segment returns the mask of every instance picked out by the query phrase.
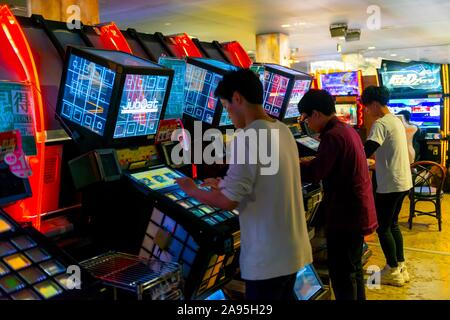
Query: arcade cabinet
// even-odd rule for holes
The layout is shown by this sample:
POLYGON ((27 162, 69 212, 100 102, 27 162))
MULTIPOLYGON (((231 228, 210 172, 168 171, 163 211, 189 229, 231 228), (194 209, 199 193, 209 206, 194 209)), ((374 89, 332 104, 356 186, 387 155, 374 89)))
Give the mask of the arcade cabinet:
POLYGON ((362 106, 359 102, 358 99, 362 93, 363 89, 362 82, 362 71, 351 71, 349 72, 323 73, 318 75, 318 87, 329 92, 336 100, 336 114, 339 119, 357 129, 361 128, 363 124, 363 115, 362 106))
POLYGON ((159 32, 152 34, 143 33, 139 32, 134 29, 130 28, 122 32, 132 51, 134 55, 146 59, 157 62, 160 57, 175 57, 175 54, 166 42, 163 34, 159 32))
POLYGON ((388 104, 389 109, 394 114, 402 110, 408 110, 411 114, 411 122, 419 127, 421 131, 421 145, 420 160, 428 160, 440 163, 445 164, 445 151, 446 141, 444 143, 446 132, 444 132, 445 122, 445 114, 448 114, 448 107, 445 107, 442 80, 445 77, 442 65, 415 61, 407 63, 387 60, 383 60, 379 72, 379 79, 380 84, 386 86, 389 90, 391 95, 391 99, 388 104))
POLYGON ((20 137, 17 132, 10 131, 0 133, 0 242, 0 300, 38 300, 61 299, 88 299, 94 292, 93 281, 89 276, 77 263, 49 241, 29 224, 20 225, 9 216, 2 208, 27 198, 31 196, 32 192, 28 178, 24 177, 17 165, 11 163, 10 158, 23 152, 20 148, 20 137))

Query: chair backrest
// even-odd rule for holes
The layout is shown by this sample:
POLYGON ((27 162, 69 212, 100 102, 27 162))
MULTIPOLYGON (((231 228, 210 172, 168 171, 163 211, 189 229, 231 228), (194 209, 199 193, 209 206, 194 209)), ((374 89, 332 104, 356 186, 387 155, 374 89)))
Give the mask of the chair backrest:
POLYGON ((419 161, 411 164, 411 169, 414 187, 413 190, 414 193, 419 193, 422 195, 433 195, 440 196, 444 186, 446 171, 445 167, 444 167, 438 163, 430 161, 419 161))

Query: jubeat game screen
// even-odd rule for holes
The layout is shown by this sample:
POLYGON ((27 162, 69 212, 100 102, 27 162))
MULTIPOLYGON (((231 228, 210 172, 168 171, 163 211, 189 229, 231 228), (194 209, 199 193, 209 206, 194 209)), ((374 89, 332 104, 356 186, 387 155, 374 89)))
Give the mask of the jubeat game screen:
POLYGON ((61 116, 66 119, 86 128, 99 135, 103 136, 111 100, 111 97, 116 74, 113 70, 73 54, 72 54, 69 61, 62 103, 61 116))
POLYGON ((214 96, 214 92, 222 78, 222 76, 214 72, 191 64, 187 64, 186 73, 186 92, 185 101, 186 103, 184 112, 196 119, 209 124, 213 124, 215 110, 216 108, 218 99, 214 96))
POLYGON ((158 127, 159 121, 169 80, 169 76, 151 75, 140 75, 126 74, 125 85, 122 94, 119 111, 114 134, 114 138, 123 138, 156 134, 158 127))
POLYGON ((184 60, 164 57, 163 57, 159 57, 159 64, 174 70, 174 76, 171 89, 169 99, 166 108, 164 119, 181 119, 183 114, 184 102, 185 96, 185 87, 186 67, 186 63, 184 60))
POLYGON ((302 98, 309 89, 310 88, 311 80, 296 80, 294 84, 293 90, 292 90, 289 102, 284 118, 287 119, 296 118, 300 116, 300 114, 298 110, 298 104, 302 98))
POLYGON ((290 79, 281 75, 274 73, 265 70, 264 87, 264 103, 263 107, 268 114, 276 118, 280 117, 282 107, 286 94, 290 79))

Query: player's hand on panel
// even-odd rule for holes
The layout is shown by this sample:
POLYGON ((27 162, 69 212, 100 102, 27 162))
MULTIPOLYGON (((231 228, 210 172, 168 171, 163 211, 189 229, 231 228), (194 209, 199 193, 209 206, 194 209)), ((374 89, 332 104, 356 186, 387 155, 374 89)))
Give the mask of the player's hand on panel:
POLYGON ((208 178, 204 180, 204 181, 201 185, 201 187, 211 187, 213 189, 219 189, 219 184, 221 180, 220 178, 208 178))
POLYGON ((175 179, 177 183, 183 191, 189 195, 191 195, 191 193, 197 189, 197 186, 193 179, 186 177, 181 178, 175 179))

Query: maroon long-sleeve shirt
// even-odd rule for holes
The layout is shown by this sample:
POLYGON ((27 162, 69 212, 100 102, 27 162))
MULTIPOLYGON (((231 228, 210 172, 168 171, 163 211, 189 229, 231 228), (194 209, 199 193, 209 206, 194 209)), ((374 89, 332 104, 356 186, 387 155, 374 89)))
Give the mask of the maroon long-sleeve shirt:
POLYGON ((363 145, 359 136, 353 128, 343 123, 334 117, 327 124, 320 136, 321 141, 316 158, 310 161, 301 163, 301 181, 318 183, 322 179, 324 191, 323 208, 325 212, 325 227, 328 232, 349 232, 367 235, 375 231, 378 225, 377 221, 371 181, 363 145))

